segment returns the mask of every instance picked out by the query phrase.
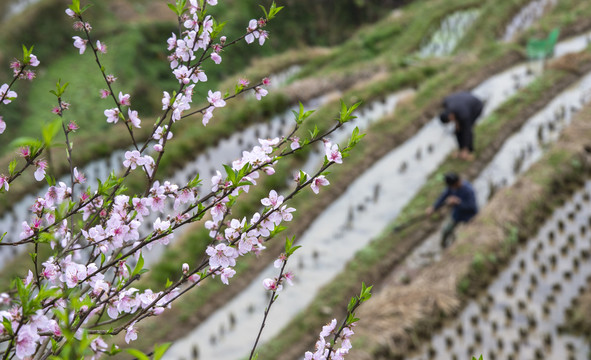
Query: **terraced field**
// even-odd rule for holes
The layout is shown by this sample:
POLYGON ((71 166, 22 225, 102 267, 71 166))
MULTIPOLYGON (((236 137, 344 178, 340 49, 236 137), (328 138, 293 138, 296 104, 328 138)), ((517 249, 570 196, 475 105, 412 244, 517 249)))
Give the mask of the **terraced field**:
MULTIPOLYGON (((361 282, 374 285, 374 298, 363 306, 350 359, 467 358, 484 353, 485 359, 582 358, 589 352, 588 340, 559 332, 569 320, 573 299, 588 290, 589 267, 589 175, 591 72, 589 8, 576 0, 494 1, 458 0, 414 1, 359 29, 339 45, 323 48, 304 48, 258 61, 242 71, 253 77, 272 76, 272 92, 261 104, 248 97, 240 98, 218 115, 220 122, 198 132, 193 121, 178 129, 159 178, 182 184, 199 173, 206 185, 224 163, 230 163, 259 139, 287 135, 293 127, 291 111, 299 100, 306 109, 317 109, 306 128, 328 129, 341 97, 347 102, 363 100, 354 123, 330 137, 343 145, 355 125, 368 134, 343 165, 331 172, 331 186, 313 200, 308 192, 293 200, 298 211, 289 232, 303 246, 289 262, 297 277, 295 286, 282 291, 264 331, 259 358, 296 359, 313 346, 321 326, 335 316, 343 316, 347 298, 356 292, 361 282), (453 169, 474 183, 481 212, 473 222, 459 229, 456 242, 444 252, 439 248, 438 235, 445 216, 436 215, 395 232, 391 230, 419 216, 442 189, 442 174, 453 169), (476 131, 476 161, 465 163, 450 156, 456 146, 450 129, 441 125, 437 117, 442 97, 456 90, 469 90, 486 103, 476 131), (523 44, 532 36, 545 36, 552 27, 560 27, 561 35, 552 58, 542 62, 527 61, 523 44)), ((146 320, 136 346, 147 348, 157 341, 173 341, 167 359, 241 359, 248 354, 268 299, 261 280, 275 275, 272 262, 282 250, 280 242, 269 242, 266 252, 241 264, 230 288, 212 281, 187 294, 167 313, 167 322, 146 320)), ((167 246, 158 245, 143 254, 152 271, 143 276, 138 287, 158 288, 180 275, 180 262, 194 263, 202 257, 209 240, 201 221, 178 232, 175 241, 167 246)), ((77 161, 95 188, 97 179, 122 170, 123 141, 107 131, 103 140, 89 142, 77 161), (91 155, 97 146, 118 150, 91 155)), ((311 172, 322 164, 324 154, 320 148, 303 153, 258 185, 232 216, 242 217, 259 207, 258 200, 272 188, 290 189, 293 167, 311 172)), ((0 230, 8 233, 5 241, 15 241, 35 195, 45 191, 23 185, 4 201, 0 230)), ((1 284, 22 273, 27 255, 13 247, 0 247, 1 284)), ((132 178, 125 184, 133 191, 141 179, 132 178)), ((65 173, 66 164, 56 164, 55 176, 65 173)), ((144 236, 152 229, 139 229, 144 236)))

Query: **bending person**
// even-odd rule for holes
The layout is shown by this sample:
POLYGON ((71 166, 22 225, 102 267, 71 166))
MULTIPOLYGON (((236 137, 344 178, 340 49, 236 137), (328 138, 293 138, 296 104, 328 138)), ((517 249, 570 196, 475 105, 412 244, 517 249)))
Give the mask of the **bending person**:
POLYGON ((458 92, 450 95, 444 99, 443 104, 444 109, 440 116, 440 120, 445 124, 451 122, 455 124, 455 133, 459 149, 459 158, 466 160, 472 160, 474 148, 473 143, 474 139, 473 132, 473 128, 476 121, 481 114, 484 106, 482 101, 468 92, 458 92))
POLYGON ((478 212, 478 207, 476 202, 476 198, 474 190, 471 184, 467 181, 463 180, 455 173, 449 173, 445 175, 445 181, 447 186, 446 190, 442 193, 433 205, 426 209, 426 214, 430 215, 445 205, 449 206, 453 208, 450 219, 445 222, 441 236, 441 245, 444 249, 453 242, 455 228, 460 223, 468 223, 478 212))

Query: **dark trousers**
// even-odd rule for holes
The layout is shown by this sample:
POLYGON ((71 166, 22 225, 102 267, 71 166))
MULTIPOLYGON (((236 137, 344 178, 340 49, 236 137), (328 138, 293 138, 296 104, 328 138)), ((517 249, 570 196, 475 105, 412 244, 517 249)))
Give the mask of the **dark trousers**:
POLYGON ((467 148, 471 153, 474 152, 474 136, 473 129, 476 122, 482 113, 485 104, 481 104, 474 118, 470 122, 469 126, 461 126, 460 130, 455 132, 456 138, 460 149, 467 148))
POLYGON ((441 247, 444 249, 451 245, 454 241, 455 239, 455 235, 454 231, 457 226, 460 223, 456 221, 450 216, 448 220, 446 220, 441 233, 441 247))
POLYGON ((456 138, 458 143, 458 147, 461 149, 466 148, 472 153, 474 151, 473 142, 473 129, 471 128, 469 129, 462 129, 458 132, 455 133, 456 138), (464 135, 464 131, 469 133, 465 137, 464 135))

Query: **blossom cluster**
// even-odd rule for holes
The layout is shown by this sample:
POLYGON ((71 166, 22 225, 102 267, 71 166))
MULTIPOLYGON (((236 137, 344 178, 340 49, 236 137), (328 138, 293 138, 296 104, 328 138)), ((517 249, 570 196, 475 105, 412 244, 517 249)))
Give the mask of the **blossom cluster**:
MULTIPOLYGON (((167 141, 173 138, 173 126, 185 116, 201 112, 205 126, 212 117, 214 109, 226 106, 227 99, 220 91, 209 90, 204 98, 206 106, 189 114, 196 86, 208 80, 201 66, 202 60, 210 59, 218 65, 222 62, 222 52, 229 44, 223 35, 216 44, 218 25, 202 6, 216 6, 218 0, 190 0, 187 11, 179 11, 179 19, 185 30, 168 38, 169 62, 174 76, 179 82, 179 91, 163 91, 162 104, 163 116, 159 117, 145 145, 139 146, 131 129, 142 127, 138 111, 131 108, 131 96, 123 91, 115 92, 112 85, 118 78, 106 73, 98 56, 108 50, 104 42, 91 40, 92 26, 83 19, 79 0, 74 0, 65 13, 75 19, 74 28, 82 32, 83 37, 73 36, 74 45, 81 55, 91 48, 108 88, 99 90, 102 98, 111 97, 116 106, 102 111, 108 123, 124 122, 130 133, 134 148, 126 152, 123 161, 126 170, 120 178, 114 174, 99 182, 98 187, 75 191, 77 185, 85 184, 86 176, 73 165, 68 134, 78 129, 76 124, 62 119, 63 112, 71 106, 60 98, 67 87, 58 83, 56 92, 58 104, 54 111, 64 132, 72 183, 54 181, 46 174, 48 162, 40 158, 45 146, 22 146, 19 152, 26 164, 17 176, 28 166, 35 167, 33 176, 38 182, 47 179, 50 186, 31 206, 29 220, 21 223, 19 242, 0 246, 35 244, 34 267, 23 279, 14 279, 19 290, 0 294, 0 345, 21 360, 48 354, 51 342, 65 347, 70 333, 78 340, 89 339, 91 359, 110 351, 103 337, 125 332, 126 343, 138 339, 137 323, 147 317, 160 315, 183 293, 210 277, 218 276, 225 285, 236 274, 235 267, 239 258, 248 254, 258 254, 265 249, 265 242, 281 230, 281 223, 292 221, 295 209, 287 204, 290 198, 309 185, 314 193, 329 183, 323 173, 330 165, 343 163, 341 149, 321 135, 300 142, 294 131, 288 136, 257 140, 258 144, 227 166, 225 175, 218 171, 211 181, 211 188, 204 190, 197 180, 181 185, 154 179, 167 141), (144 271, 143 251, 157 245, 167 245, 174 240, 176 229, 203 219, 211 240, 205 251, 206 259, 195 266, 182 265, 182 276, 159 291, 150 289, 140 290, 132 286, 144 271), (316 174, 299 173, 295 190, 285 196, 272 189, 260 201, 260 208, 248 216, 232 217, 232 207, 240 196, 248 192, 262 175, 273 176, 277 162, 308 144, 324 141, 326 162, 316 174), (121 182, 138 167, 147 174, 147 183, 142 194, 127 194, 121 182), (36 246, 46 246, 52 250, 52 256, 40 258, 36 246), (106 324, 117 324, 113 330, 103 330, 106 324), (148 145, 152 141, 155 153, 149 154, 148 145)), ((264 289, 281 291, 284 282, 292 284, 293 272, 283 272, 288 256, 296 249, 289 244, 289 249, 274 262, 281 275, 263 282, 264 289)), ((249 21, 244 38, 248 44, 257 39, 262 46, 269 35, 264 29, 266 19, 249 21)), ((39 60, 29 50, 22 61, 12 62, 15 79, 32 78, 25 66, 39 66, 39 60)), ((269 79, 250 87, 247 80, 241 79, 235 95, 251 89, 258 100, 267 95, 269 79)), ((11 84, 0 85, 0 103, 7 104, 18 97, 11 84)), ((15 173, 12 168, 10 176, 0 175, 0 189, 8 190, 15 173)), ((0 116, 0 134, 6 126, 0 116)), ((278 11, 273 3, 273 14, 278 11)))
MULTIPOLYGON (((23 61, 15 60, 10 63, 10 67, 13 71, 14 80, 22 79, 33 80, 36 75, 34 71, 27 69, 27 66, 36 67, 40 65, 40 61, 38 59, 31 51, 24 48, 24 57, 23 61)), ((19 96, 14 90, 11 90, 14 81, 10 84, 6 83, 0 85, 0 104, 9 104, 19 96)), ((0 117, 0 135, 6 130, 6 123, 1 115, 0 117)), ((0 182, 0 189, 2 186, 2 182, 0 182)))
POLYGON ((309 351, 305 353, 305 360, 342 360, 352 347, 350 339, 354 333, 352 329, 355 323, 349 325, 342 328, 337 339, 335 339, 335 343, 332 343, 325 338, 334 334, 337 323, 336 319, 333 319, 332 321, 324 326, 315 345, 315 352, 311 352, 309 351), (333 347, 340 339, 340 347, 335 350, 333 347))

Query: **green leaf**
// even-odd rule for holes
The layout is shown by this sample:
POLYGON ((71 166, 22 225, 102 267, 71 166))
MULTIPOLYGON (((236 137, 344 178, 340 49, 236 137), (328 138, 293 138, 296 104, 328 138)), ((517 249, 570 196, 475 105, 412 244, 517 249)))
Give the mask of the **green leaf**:
POLYGON ((54 137, 56 136, 60 129, 62 123, 61 119, 58 118, 44 125, 42 129, 42 134, 45 146, 48 147, 50 146, 54 137))
POLYGON ((12 335, 13 333, 13 331, 11 321, 4 317, 2 317, 2 324, 4 328, 4 330, 9 334, 7 335, 12 335))
POLYGON ((309 131, 311 138, 312 139, 316 138, 317 134, 318 136, 319 131, 318 126, 317 128, 316 124, 313 131, 309 131))
POLYGON ((264 7, 261 5, 258 6, 261 8, 264 13, 266 19, 268 19, 268 14, 265 8, 266 7, 264 7))
POLYGON ((237 184, 240 179, 237 176, 237 172, 233 170, 231 166, 224 164, 223 166, 225 170, 227 175, 227 179, 234 185, 238 185, 237 184))
POLYGON ((135 357, 139 360, 150 360, 148 356, 139 350, 135 349, 125 349, 126 352, 135 357))
POLYGON ((201 184, 202 180, 198 177, 200 177, 198 173, 188 184, 187 186, 190 188, 198 187, 201 184))
POLYGON ((72 4, 68 7, 77 14, 80 14, 80 0, 72 0, 72 4))
POLYGON ((29 49, 24 45, 22 45, 23 53, 23 63, 25 64, 29 64, 31 55, 33 50, 33 46, 29 49))
POLYGON ((347 311, 350 312, 352 312, 354 309, 357 302, 356 298, 354 296, 350 301, 347 307, 347 311))
POLYGON ((132 273, 132 277, 138 274, 143 270, 144 262, 143 256, 141 252, 137 263, 132 273))
POLYGON ((214 25, 213 23, 212 31, 210 35, 211 39, 215 39, 223 30, 227 23, 227 21, 218 24, 214 19, 214 25))
POLYGON ((279 233, 286 230, 287 228, 283 226, 276 226, 273 231, 270 232, 270 234, 269 238, 271 238, 278 234, 279 233))
POLYGON ((283 6, 279 7, 276 6, 275 2, 273 2, 270 8, 267 20, 270 20, 274 18, 277 14, 280 11, 284 8, 283 6))
POLYGON ((14 159, 9 163, 9 175, 13 175, 15 171, 17 163, 17 161, 18 160, 14 159))
POLYGON ((81 13, 85 12, 87 9, 93 6, 93 4, 88 4, 82 8, 80 12, 81 13))
POLYGON ((358 321, 359 321, 359 318, 356 318, 354 314, 352 313, 348 315, 346 322, 347 325, 349 325, 358 321))
POLYGON ((163 343, 165 344, 155 345, 154 350, 154 355, 153 360, 160 360, 164 355, 164 354, 169 347, 170 347, 171 343, 163 343))
POLYGON ((287 238, 286 239, 286 245, 285 243, 286 254, 288 257, 292 255, 297 249, 301 248, 301 246, 293 246, 293 244, 295 241, 295 236, 291 238, 293 239, 287 238))
POLYGON ((13 140, 10 144, 11 147, 21 147, 29 146, 31 149, 31 153, 33 154, 34 153, 33 149, 37 149, 41 147, 42 146, 42 142, 37 139, 30 137, 20 137, 18 138, 13 140))
POLYGON ((352 115, 353 111, 362 103, 358 102, 348 108, 341 98, 340 102, 341 104, 341 108, 340 115, 338 121, 341 123, 345 123, 356 118, 357 117, 352 115))

